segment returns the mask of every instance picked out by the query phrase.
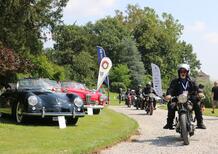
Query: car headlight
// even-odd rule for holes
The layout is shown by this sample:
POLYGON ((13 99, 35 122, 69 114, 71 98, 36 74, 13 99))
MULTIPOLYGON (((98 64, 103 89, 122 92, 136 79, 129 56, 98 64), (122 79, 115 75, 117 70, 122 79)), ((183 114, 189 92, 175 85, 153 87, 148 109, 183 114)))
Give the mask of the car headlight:
POLYGON ((38 100, 36 96, 30 96, 29 98, 28 96, 28 101, 29 105, 35 106, 38 102, 38 100))
POLYGON ((74 100, 74 104, 78 107, 81 107, 83 105, 83 101, 80 97, 76 97, 74 100))
POLYGON ((102 95, 101 95, 99 100, 102 102, 103 101, 105 97, 102 95))
POLYGON ((178 96, 178 99, 179 103, 186 103, 188 98, 187 95, 183 94, 182 94, 178 96))

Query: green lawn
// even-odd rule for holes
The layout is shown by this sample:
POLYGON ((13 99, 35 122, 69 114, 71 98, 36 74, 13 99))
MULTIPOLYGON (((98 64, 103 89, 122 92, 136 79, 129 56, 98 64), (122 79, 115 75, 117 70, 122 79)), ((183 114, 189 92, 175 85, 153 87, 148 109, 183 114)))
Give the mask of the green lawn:
MULTIPOLYGON (((218 109, 215 109, 215 113, 213 114, 211 113, 212 109, 213 108, 205 108, 205 112, 204 110, 203 115, 210 116, 214 116, 218 117, 218 109)), ((158 107, 158 108, 162 109, 167 110, 167 105, 165 104, 163 104, 158 107)))
POLYGON ((22 125, 17 125, 12 122, 9 118, 5 120, 5 118, 1 119, 0 128, 0 154, 7 153, 19 154, 32 153, 88 153, 113 144, 129 137, 130 134, 133 134, 138 127, 137 123, 131 119, 123 115, 110 110, 106 108, 99 115, 89 116, 80 119, 77 126, 68 125, 66 129, 59 129, 56 122, 51 123, 50 121, 46 121, 46 124, 41 122, 33 123, 22 125))
POLYGON ((168 105, 164 104, 159 105, 158 103, 158 108, 162 109, 167 110, 167 106, 168 105))
POLYGON ((120 104, 119 104, 118 93, 110 92, 110 105, 117 105, 121 106, 119 105, 123 105, 126 103, 123 101, 122 100, 120 104))
POLYGON ((213 108, 206 108, 204 112, 203 111, 203 115, 211 116, 215 116, 218 117, 218 109, 215 109, 215 113, 213 114, 211 113, 212 109, 213 108))

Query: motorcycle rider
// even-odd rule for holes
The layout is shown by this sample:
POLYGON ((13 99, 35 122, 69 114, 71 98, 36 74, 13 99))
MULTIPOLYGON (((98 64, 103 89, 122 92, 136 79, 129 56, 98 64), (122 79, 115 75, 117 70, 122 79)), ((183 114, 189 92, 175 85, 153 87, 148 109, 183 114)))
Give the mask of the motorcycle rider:
POLYGON ((140 103, 144 103, 139 101, 143 101, 141 97, 142 95, 142 90, 143 92, 142 86, 143 85, 139 84, 135 92, 136 94, 137 99, 136 104, 136 108, 141 107, 142 104, 140 103))
POLYGON ((188 91, 189 95, 190 95, 190 99, 193 104, 193 109, 195 112, 196 117, 197 121, 197 127, 202 129, 206 129, 206 127, 203 122, 202 113, 201 109, 197 102, 197 96, 196 98, 199 89, 195 82, 194 81, 190 79, 189 75, 190 71, 190 68, 188 64, 180 64, 178 68, 178 78, 172 80, 168 89, 167 92, 165 99, 169 101, 167 107, 168 105, 168 111, 167 124, 162 128, 167 129, 173 129, 173 122, 175 115, 176 107, 176 103, 172 101, 170 101, 172 97, 173 96, 177 96, 183 93, 183 91, 188 91))
MULTIPOLYGON (((150 82, 148 82, 144 88, 143 91, 143 96, 146 97, 146 95, 150 94, 151 93, 155 93, 153 94, 157 95, 155 91, 152 86, 152 83, 150 82)), ((154 100, 153 104, 154 102, 154 109, 156 109, 156 100, 154 100)), ((146 104, 145 106, 147 106, 147 101, 146 104)))
POLYGON ((131 90, 129 89, 131 88, 128 88, 125 94, 125 104, 128 105, 130 103, 128 98, 129 98, 131 90))
POLYGON ((122 99, 122 95, 123 91, 122 88, 119 88, 119 94, 118 99, 119 97, 119 105, 121 103, 122 99))

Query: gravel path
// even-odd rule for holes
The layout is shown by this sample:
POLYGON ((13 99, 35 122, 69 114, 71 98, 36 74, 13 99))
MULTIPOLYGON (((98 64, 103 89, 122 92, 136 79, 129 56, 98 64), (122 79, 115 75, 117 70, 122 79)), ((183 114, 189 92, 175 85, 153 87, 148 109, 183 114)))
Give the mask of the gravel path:
POLYGON ((184 146, 179 134, 174 131, 176 130, 168 130, 162 129, 166 122, 167 112, 164 110, 159 109, 155 110, 154 115, 150 116, 146 115, 143 110, 137 110, 134 108, 128 108, 125 106, 111 106, 110 108, 118 112, 123 113, 137 121, 139 125, 139 135, 132 136, 130 140, 125 142, 122 142, 110 148, 104 150, 99 153, 104 154, 154 154, 159 153, 163 154, 167 153, 172 154, 170 153, 179 154, 210 154, 218 154, 218 118, 212 117, 204 117, 204 123, 207 125, 207 130, 197 129, 196 128, 195 135, 190 138, 190 145, 184 146))

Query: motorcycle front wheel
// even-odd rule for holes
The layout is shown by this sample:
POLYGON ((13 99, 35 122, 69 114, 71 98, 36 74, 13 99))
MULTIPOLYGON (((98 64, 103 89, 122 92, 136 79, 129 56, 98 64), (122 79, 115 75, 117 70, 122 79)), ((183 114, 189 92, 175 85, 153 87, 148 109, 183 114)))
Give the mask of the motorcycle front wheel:
POLYGON ((150 111, 150 115, 152 115, 153 114, 154 106, 152 101, 149 108, 151 109, 149 109, 150 111))
POLYGON ((187 125, 187 115, 184 113, 183 112, 180 116, 180 123, 181 131, 181 135, 184 141, 184 145, 189 145, 189 139, 187 125))

